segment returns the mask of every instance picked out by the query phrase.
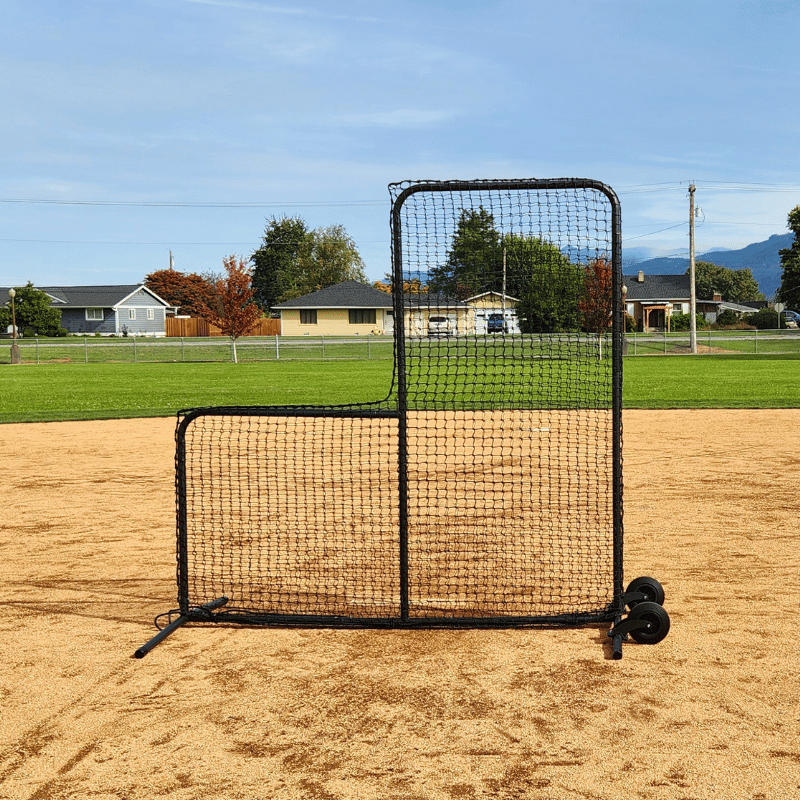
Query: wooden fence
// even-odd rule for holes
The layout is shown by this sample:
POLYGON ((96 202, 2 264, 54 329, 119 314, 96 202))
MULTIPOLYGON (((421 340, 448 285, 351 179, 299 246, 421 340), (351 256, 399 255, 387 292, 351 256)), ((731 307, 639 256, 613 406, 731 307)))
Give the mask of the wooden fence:
MULTIPOLYGON (((166 321, 166 337, 205 337, 222 336, 220 329, 201 318, 194 317, 186 318, 171 318, 167 317, 166 321)), ((246 335, 251 336, 272 336, 281 334, 281 319, 262 318, 250 329, 246 335)))

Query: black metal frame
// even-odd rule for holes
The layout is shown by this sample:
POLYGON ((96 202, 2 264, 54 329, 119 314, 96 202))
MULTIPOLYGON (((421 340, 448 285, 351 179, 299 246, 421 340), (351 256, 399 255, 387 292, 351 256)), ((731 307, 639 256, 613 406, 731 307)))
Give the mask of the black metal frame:
POLYGON ((405 309, 403 291, 394 291, 394 333, 395 355, 393 384, 386 400, 357 406, 317 407, 221 407, 194 409, 180 412, 176 434, 176 492, 178 537, 177 576, 180 617, 136 654, 139 658, 172 630, 188 621, 226 621, 250 624, 380 627, 498 627, 528 626, 543 627, 571 626, 610 622, 616 623, 611 632, 615 657, 621 657, 620 644, 629 631, 646 623, 622 622, 627 602, 641 598, 639 594, 626 595, 623 590, 622 375, 622 356, 624 308, 621 267, 621 216, 619 200, 610 187, 598 181, 578 179, 553 179, 547 180, 454 181, 411 184, 397 195, 391 213, 393 281, 396 287, 403 286, 402 224, 400 211, 404 202, 417 192, 492 190, 595 190, 606 197, 610 206, 612 223, 611 244, 613 308, 612 353, 613 563, 613 599, 607 608, 592 612, 543 616, 457 617, 413 617, 409 605, 408 455, 405 309), (209 598, 207 604, 192 606, 189 594, 187 539, 186 463, 185 439, 187 430, 193 421, 204 415, 227 416, 235 415, 376 418, 398 419, 398 503, 399 549, 397 555, 400 591, 399 607, 395 615, 376 617, 347 617, 319 614, 254 613, 248 610, 226 607, 227 597, 209 598))

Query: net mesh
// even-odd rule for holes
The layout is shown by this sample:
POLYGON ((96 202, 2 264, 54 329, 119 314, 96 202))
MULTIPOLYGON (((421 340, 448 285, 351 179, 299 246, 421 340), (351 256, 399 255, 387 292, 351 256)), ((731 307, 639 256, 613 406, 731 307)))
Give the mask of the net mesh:
POLYGON ((219 616, 239 615, 254 621, 284 620, 437 624, 512 622, 556 624, 609 617, 621 593, 621 459, 619 447, 619 310, 618 221, 606 188, 591 182, 475 182, 465 183, 407 183, 392 185, 395 376, 384 401, 337 407, 285 407, 195 410, 180 416, 178 432, 179 592, 183 611, 225 595, 231 600, 219 616))

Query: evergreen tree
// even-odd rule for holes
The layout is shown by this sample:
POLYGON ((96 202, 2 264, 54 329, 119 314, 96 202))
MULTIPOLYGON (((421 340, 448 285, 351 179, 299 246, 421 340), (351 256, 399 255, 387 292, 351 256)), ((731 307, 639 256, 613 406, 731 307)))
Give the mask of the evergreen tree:
POLYGON ((502 247, 500 233, 495 229, 493 215, 481 207, 462 210, 445 264, 433 268, 429 275, 429 290, 462 299, 488 291, 500 291, 502 287, 502 247))
POLYGON ((284 296, 294 276, 298 270, 301 251, 306 244, 310 233, 304 220, 299 217, 288 217, 284 216, 279 219, 274 217, 267 222, 261 245, 250 257, 253 267, 252 280, 255 300, 268 314, 273 306, 285 299, 291 299, 284 296))
POLYGON ((794 241, 790 247, 779 251, 782 270, 782 279, 777 295, 777 299, 786 306, 792 309, 800 309, 800 205, 791 210, 788 215, 788 227, 794 234, 794 241))

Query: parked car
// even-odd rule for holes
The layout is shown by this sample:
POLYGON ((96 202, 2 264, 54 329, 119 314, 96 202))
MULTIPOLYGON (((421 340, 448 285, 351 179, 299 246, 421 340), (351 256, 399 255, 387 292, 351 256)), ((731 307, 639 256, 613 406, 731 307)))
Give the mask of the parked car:
POLYGON ((786 325, 787 328, 800 328, 800 313, 790 310, 784 310, 781 315, 782 317, 782 323, 786 325))
POLYGON ((452 325, 450 319, 445 316, 431 316, 428 320, 428 336, 450 336, 452 333, 452 325))
POLYGON ((487 333, 508 333, 508 324, 501 313, 493 313, 489 315, 487 322, 487 333))

